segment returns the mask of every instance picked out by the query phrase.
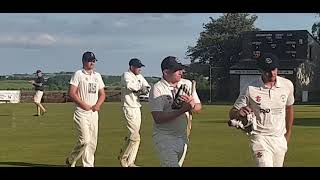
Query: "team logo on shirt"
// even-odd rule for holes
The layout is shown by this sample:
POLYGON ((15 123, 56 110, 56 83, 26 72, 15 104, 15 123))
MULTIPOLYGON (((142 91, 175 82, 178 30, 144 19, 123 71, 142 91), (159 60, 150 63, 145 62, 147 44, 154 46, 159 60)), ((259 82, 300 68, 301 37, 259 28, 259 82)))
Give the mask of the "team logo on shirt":
POLYGON ((257 158, 261 158, 263 156, 262 152, 257 152, 256 154, 257 158))
POLYGON ((281 102, 285 102, 286 100, 286 94, 285 96, 284 94, 280 96, 281 102))
POLYGON ((88 81, 88 78, 86 76, 85 80, 88 81))
POLYGON ((260 102, 261 101, 261 97, 259 96, 257 96, 255 97, 257 102, 260 102))

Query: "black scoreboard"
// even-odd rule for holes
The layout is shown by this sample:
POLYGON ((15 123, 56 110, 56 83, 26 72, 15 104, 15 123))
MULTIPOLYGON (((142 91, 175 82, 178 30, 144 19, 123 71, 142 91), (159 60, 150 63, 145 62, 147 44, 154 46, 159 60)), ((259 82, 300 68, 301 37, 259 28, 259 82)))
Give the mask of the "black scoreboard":
POLYGON ((261 53, 268 52, 273 53, 279 57, 280 61, 290 61, 296 59, 308 59, 308 43, 310 34, 305 30, 295 30, 291 31, 255 31, 245 32, 241 35, 242 41, 242 52, 241 59, 255 59, 259 57, 261 53))

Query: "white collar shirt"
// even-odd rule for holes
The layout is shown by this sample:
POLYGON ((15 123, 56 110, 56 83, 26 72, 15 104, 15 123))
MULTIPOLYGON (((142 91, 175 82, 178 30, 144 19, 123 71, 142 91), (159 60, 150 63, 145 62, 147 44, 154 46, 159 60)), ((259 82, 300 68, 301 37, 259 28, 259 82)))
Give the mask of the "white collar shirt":
POLYGON ((253 111, 256 116, 257 122, 257 129, 252 134, 257 134, 275 136, 283 136, 286 132, 286 122, 285 118, 286 114, 286 106, 293 105, 294 101, 294 90, 292 82, 290 80, 277 76, 275 85, 271 88, 266 87, 261 78, 261 77, 253 81, 247 86, 243 89, 238 98, 234 104, 234 107, 239 110, 241 107, 249 106, 253 111))

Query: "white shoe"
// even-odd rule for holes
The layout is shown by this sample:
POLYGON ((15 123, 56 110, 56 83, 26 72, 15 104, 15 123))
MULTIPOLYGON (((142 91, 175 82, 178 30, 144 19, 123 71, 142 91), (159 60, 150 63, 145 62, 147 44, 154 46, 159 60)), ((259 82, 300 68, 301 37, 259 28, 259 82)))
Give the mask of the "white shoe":
POLYGON ((123 167, 129 167, 126 160, 125 159, 121 159, 120 161, 120 165, 123 167))
POLYGON ((66 158, 65 165, 66 163, 66 167, 75 167, 75 163, 71 163, 69 162, 69 158, 66 158))

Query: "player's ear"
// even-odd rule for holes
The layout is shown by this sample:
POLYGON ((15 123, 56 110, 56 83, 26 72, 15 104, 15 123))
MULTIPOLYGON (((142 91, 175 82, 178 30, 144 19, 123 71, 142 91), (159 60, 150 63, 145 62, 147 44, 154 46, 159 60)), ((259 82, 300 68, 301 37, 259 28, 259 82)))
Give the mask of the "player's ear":
POLYGON ((163 72, 164 75, 168 75, 169 74, 169 70, 168 69, 164 69, 163 72))

